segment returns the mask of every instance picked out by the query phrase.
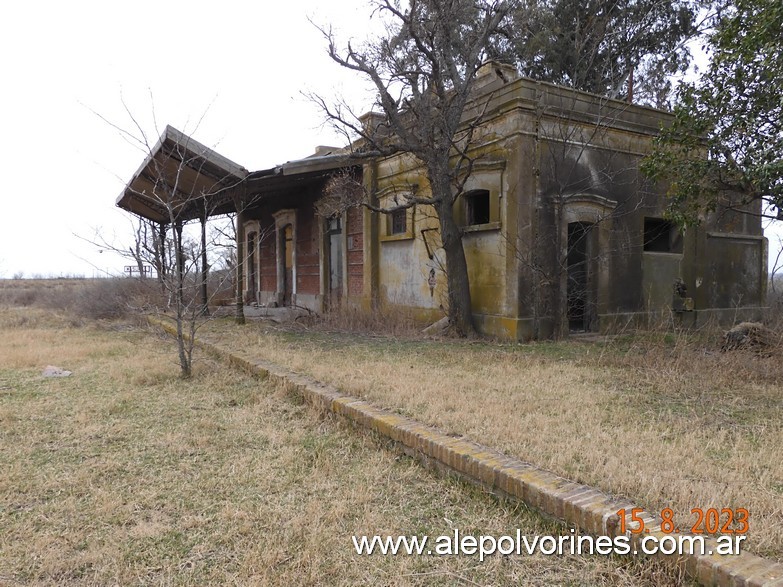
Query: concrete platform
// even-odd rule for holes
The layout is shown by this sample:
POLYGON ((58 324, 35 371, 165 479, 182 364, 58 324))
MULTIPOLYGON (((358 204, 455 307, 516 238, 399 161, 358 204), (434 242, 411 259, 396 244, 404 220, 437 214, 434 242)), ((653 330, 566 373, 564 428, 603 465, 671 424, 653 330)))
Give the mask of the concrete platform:
POLYGON ((292 322, 301 317, 313 315, 313 312, 305 308, 297 307, 276 307, 250 306, 246 305, 244 308, 244 314, 246 319, 264 318, 279 323, 292 322))

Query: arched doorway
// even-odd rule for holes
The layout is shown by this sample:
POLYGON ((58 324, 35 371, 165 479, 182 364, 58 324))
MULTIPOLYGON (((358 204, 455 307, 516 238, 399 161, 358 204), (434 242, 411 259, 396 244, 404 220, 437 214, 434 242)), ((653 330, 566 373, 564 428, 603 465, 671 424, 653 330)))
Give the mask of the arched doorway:
POLYGON ((578 193, 567 196, 563 199, 561 223, 560 282, 560 330, 562 334, 600 330, 600 317, 607 312, 609 301, 608 256, 613 212, 617 203, 607 198, 593 194, 578 193))

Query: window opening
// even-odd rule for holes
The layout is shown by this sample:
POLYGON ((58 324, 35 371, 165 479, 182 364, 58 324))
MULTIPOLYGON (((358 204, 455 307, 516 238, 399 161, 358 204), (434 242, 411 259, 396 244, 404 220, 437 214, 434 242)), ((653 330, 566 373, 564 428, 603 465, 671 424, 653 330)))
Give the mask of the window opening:
POLYGON ((407 231, 407 209, 400 209, 391 213, 391 229, 390 234, 394 235, 401 234, 405 234, 407 231))
POLYGON ((466 220, 468 225, 476 225, 487 224, 491 221, 490 214, 490 194, 488 190, 477 190, 465 194, 466 202, 467 216, 466 220))
POLYGON ((678 229, 672 222, 659 218, 649 217, 645 217, 644 222, 644 235, 643 250, 647 252, 655 252, 678 253, 682 253, 682 236, 678 229))

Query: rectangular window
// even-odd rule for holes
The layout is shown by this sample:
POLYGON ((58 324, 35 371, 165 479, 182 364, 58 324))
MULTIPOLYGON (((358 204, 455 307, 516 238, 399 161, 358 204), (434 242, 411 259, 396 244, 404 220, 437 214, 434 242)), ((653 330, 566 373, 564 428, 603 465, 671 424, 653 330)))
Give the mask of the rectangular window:
POLYGON ((644 222, 644 234, 643 251, 649 252, 682 253, 683 248, 682 235, 675 225, 671 222, 660 218, 649 217, 645 217, 644 222))
POLYGON ((341 220, 339 216, 334 216, 329 218, 327 222, 327 232, 331 234, 332 233, 341 233, 341 220))
POLYGON ((478 225, 487 224, 491 222, 490 198, 490 194, 488 190, 475 190, 468 192, 464 195, 466 203, 466 226, 478 225))
POLYGON ((390 226, 391 229, 389 234, 393 235, 404 234, 407 232, 407 209, 400 209, 391 213, 390 226))

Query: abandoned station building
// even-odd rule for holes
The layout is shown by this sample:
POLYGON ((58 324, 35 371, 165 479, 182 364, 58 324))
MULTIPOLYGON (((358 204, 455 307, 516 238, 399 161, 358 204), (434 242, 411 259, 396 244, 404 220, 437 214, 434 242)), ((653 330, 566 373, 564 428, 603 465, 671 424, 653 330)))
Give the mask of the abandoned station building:
MULTIPOLYGON (((575 331, 608 331, 663 320, 686 326, 757 318, 764 303, 767 277, 767 245, 758 216, 723 210, 706 215, 700 225, 681 231, 664 218, 665 190, 641 174, 639 164, 668 113, 522 78, 506 66, 490 63, 481 68, 464 121, 483 115, 470 151, 475 163, 455 210, 462 227, 475 323, 481 333, 513 340, 551 337, 575 331)), ((252 173, 169 127, 118 199, 119 207, 164 225, 171 222, 160 197, 175 180, 182 194, 201 197, 207 214, 237 213, 238 268, 245 304, 302 306, 322 313, 341 306, 405 310, 428 322, 442 318, 447 300, 443 253, 439 246, 438 223, 431 208, 419 205, 387 215, 359 205, 331 215, 318 206, 335 174, 352 174, 377 205, 385 206, 404 193, 427 194, 428 186, 423 170, 410 155, 400 154, 368 161, 352 157, 348 149, 319 148, 313 156, 252 173)), ((383 117, 371 113, 362 118, 365 125, 379 124, 383 117)), ((198 219, 197 211, 183 209, 177 220, 198 219)))

